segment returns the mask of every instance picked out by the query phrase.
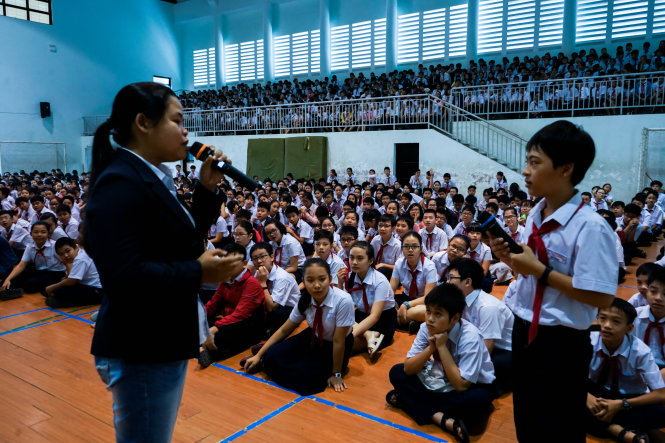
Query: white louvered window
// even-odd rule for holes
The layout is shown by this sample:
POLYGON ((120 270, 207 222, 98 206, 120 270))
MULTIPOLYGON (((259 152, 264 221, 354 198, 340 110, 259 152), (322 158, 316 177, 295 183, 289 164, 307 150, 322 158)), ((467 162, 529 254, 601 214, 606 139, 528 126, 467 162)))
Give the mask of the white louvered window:
POLYGON ((445 42, 446 20, 446 8, 434 10, 424 11, 422 19, 422 60, 442 59, 445 55, 445 42))
POLYGON ((535 18, 536 0, 508 0, 506 36, 506 49, 508 50, 533 48, 535 39, 535 18))
POLYGON ((295 75, 300 74, 305 74, 309 72, 309 31, 297 33, 291 35, 291 74, 295 75))
POLYGON ((386 63, 386 18, 378 19, 373 21, 373 66, 384 66, 386 63))
POLYGON ((655 0, 654 4, 652 34, 665 33, 665 0, 655 0))
POLYGON ((256 41, 256 77, 258 81, 264 79, 264 62, 265 64, 264 55, 264 41, 265 40, 261 39, 256 41))
POLYGON ((421 42, 420 17, 420 12, 402 15, 398 17, 398 33, 397 56, 397 64, 405 63, 418 62, 421 42))
POLYGON ((600 40, 604 40, 607 34, 608 4, 608 0, 577 0, 577 6, 576 43, 600 40))
POLYGON ((316 73, 320 72, 320 30, 314 30, 310 32, 310 73, 316 73))
POLYGON ((193 63, 194 83, 194 87, 199 87, 204 86, 215 85, 216 81, 216 77, 215 48, 209 48, 207 49, 193 50, 193 63))
POLYGON ((467 38, 468 4, 460 4, 462 5, 451 6, 449 10, 447 49, 448 47, 448 57, 466 56, 467 38))
POLYGON ((648 0, 614 0, 613 5, 612 28, 612 38, 619 38, 646 35, 647 29, 647 24, 648 0))
POLYGON ((556 45, 561 45, 563 37, 563 26, 564 4, 564 0, 541 0, 540 4, 538 36, 538 44, 540 47, 556 45))
POLYGON ((224 48, 224 73, 225 81, 228 83, 238 82, 240 79, 239 49, 239 44, 227 44, 224 48))
POLYGON ((504 9, 503 0, 483 0, 479 2, 478 20, 477 53, 482 54, 494 52, 499 52, 503 49, 504 9))
MULTIPOLYGON (((259 80, 263 79, 263 65, 264 61, 263 56, 264 51, 263 46, 263 40, 253 41, 243 42, 239 44, 239 48, 240 52, 239 57, 239 61, 240 81, 244 81, 259 80)), ((229 79, 228 73, 226 73, 227 82, 232 82, 229 79)))
POLYGON ((350 39, 349 35, 350 25, 342 25, 340 26, 331 27, 331 52, 330 56, 331 70, 345 70, 349 68, 349 47, 350 39))
POLYGON ((372 63, 372 41, 371 37, 372 25, 371 21, 365 21, 352 24, 351 27, 351 67, 356 68, 369 67, 372 63))
POLYGON ((335 71, 386 65, 386 18, 360 22, 347 25, 336 26, 331 28, 331 70, 335 71))
POLYGON ((290 61, 291 55, 290 35, 275 37, 273 42, 274 66, 274 73, 275 77, 286 76, 290 75, 291 67, 290 61))

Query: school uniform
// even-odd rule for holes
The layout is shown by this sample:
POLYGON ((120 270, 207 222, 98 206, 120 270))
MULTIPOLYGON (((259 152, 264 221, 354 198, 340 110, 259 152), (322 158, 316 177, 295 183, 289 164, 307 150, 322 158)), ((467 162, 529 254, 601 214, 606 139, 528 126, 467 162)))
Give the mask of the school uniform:
POLYGON ((648 304, 646 297, 641 294, 640 292, 637 292, 630 297, 628 301, 630 304, 636 308, 638 308, 643 306, 647 306, 648 304))
POLYGON ((593 210, 597 212, 597 211, 602 210, 608 210, 609 208, 607 203, 604 199, 599 202, 595 201, 595 199, 591 201, 590 205, 593 210))
POLYGON ((469 250, 469 257, 474 260, 481 264, 485 261, 492 261, 492 255, 490 247, 481 241, 479 241, 475 248, 469 250))
MULTIPOLYGON (((590 337, 593 352, 588 374, 589 382, 589 392, 594 396, 609 399, 633 398, 655 390, 665 388, 665 383, 649 347, 637 337, 629 334, 625 336, 620 346, 614 353, 610 353, 604 345, 600 332, 591 332, 590 337)), ((646 431, 665 427, 665 406, 660 403, 651 405, 634 407, 628 410, 622 409, 616 414, 611 423, 616 423, 627 429, 641 431, 646 431)), ((608 423, 599 421, 587 410, 585 415, 588 425, 588 430, 594 435, 605 436, 608 423)))
POLYGON ((431 259, 435 266, 438 277, 438 283, 444 283, 447 281, 448 269, 450 265, 450 262, 447 251, 440 251, 434 255, 431 259))
POLYGON ((302 268, 306 258, 301 244, 293 237, 288 233, 283 235, 280 243, 279 244, 273 241, 270 242, 274 250, 275 259, 275 263, 286 270, 290 265, 290 261, 291 257, 296 256, 298 257, 298 268, 302 268))
MULTIPOLYGON (((477 328, 469 322, 462 320, 449 331, 446 345, 459 369, 461 377, 473 384, 466 391, 456 391, 446 376, 443 366, 437 353, 431 356, 421 371, 414 375, 405 375, 403 363, 393 366, 389 374, 391 382, 395 390, 401 408, 415 420, 418 425, 424 425, 432 422, 431 417, 435 412, 443 412, 445 416, 462 419, 473 434, 473 429, 482 428, 488 419, 492 408, 492 395, 490 385, 495 379, 493 366, 489 353, 477 328)), ((422 323, 411 348, 406 355, 407 359, 415 356, 429 348, 429 332, 426 323, 422 323)))
POLYGON ((289 316, 293 308, 297 303, 300 297, 300 290, 297 282, 293 276, 274 264, 266 280, 266 285, 273 301, 280 306, 267 313, 267 327, 270 335, 282 326, 289 316))
POLYGON ((649 227, 656 225, 657 227, 656 229, 662 225, 664 213, 662 209, 656 205, 651 209, 646 207, 642 210, 641 215, 642 219, 642 223, 649 227))
POLYGON ((453 235, 457 235, 459 234, 463 235, 467 235, 467 229, 469 225, 466 225, 462 222, 457 223, 457 224, 453 230, 453 235))
POLYGON ((13 210, 15 203, 14 204, 14 199, 12 197, 8 196, 0 201, 0 204, 3 210, 13 210))
POLYGON ((454 234, 455 236, 453 228, 447 223, 446 223, 439 229, 442 229, 445 233, 450 241, 454 234))
POLYGON ((53 231, 50 236, 50 239, 55 243, 58 239, 63 238, 70 238, 64 230, 60 226, 56 226, 56 227, 53 231))
POLYGON ((3 237, 9 242, 13 250, 17 257, 22 257, 25 250, 28 245, 33 244, 32 238, 26 230, 21 228, 17 224, 13 224, 7 232, 3 227, 3 237))
POLYGON ((27 293, 33 293, 42 292, 46 286, 59 282, 65 275, 65 266, 58 257, 55 251, 55 241, 48 239, 42 247, 37 247, 34 242, 29 244, 25 249, 21 261, 28 263, 24 271, 13 279, 11 283, 11 288, 21 288, 27 293))
POLYGON ((78 283, 72 286, 64 286, 59 288, 54 291, 53 295, 47 297, 46 302, 47 305, 54 308, 61 308, 99 304, 102 300, 103 292, 101 282, 95 265, 83 248, 79 248, 77 255, 74 259, 69 273, 66 278, 78 280, 78 283))
POLYGON ((298 334, 272 346, 265 352, 262 360, 265 373, 276 383, 301 395, 312 395, 325 390, 328 378, 333 375, 333 338, 336 327, 348 327, 341 370, 344 374, 353 346, 352 327, 355 321, 353 302, 349 294, 338 288, 331 287, 322 303, 319 306, 313 298, 302 313, 296 304, 288 319, 297 325, 306 320, 309 327, 298 334))
POLYGON ((514 241, 518 244, 526 243, 527 239, 524 235, 524 230, 525 230, 524 226, 520 225, 518 225, 516 231, 512 232, 508 226, 504 226, 504 230, 511 236, 514 241))
MULTIPOLYGON (((597 308, 579 302, 548 285, 540 292, 536 277, 519 275, 510 286, 503 300, 515 315, 512 341, 513 353, 515 419, 518 439, 522 441, 542 441, 542 430, 547 428, 550 441, 584 442, 586 437, 583 418, 586 407, 586 382, 591 353, 588 328, 596 318, 597 308), (534 318, 534 303, 538 294, 542 294, 542 304, 529 341, 529 330, 534 318), (565 430, 560 424, 565 410, 566 424, 565 430)), ((590 208, 581 205, 582 201, 579 192, 546 219, 542 220, 545 198, 537 203, 529 213, 524 234, 526 238, 540 236, 545 246, 545 258, 554 270, 573 277, 574 288, 615 295, 618 270, 614 250, 613 232, 607 222, 590 208)))
POLYGON ((396 263, 393 272, 393 278, 397 278, 404 289, 403 293, 396 295, 396 300, 400 306, 404 301, 411 300, 424 296, 425 286, 431 283, 437 283, 438 277, 435 265, 431 260, 422 255, 417 264, 416 269, 412 271, 409 266, 405 257, 401 257, 396 263), (415 284, 413 278, 415 274, 415 284))
POLYGON ((425 227, 419 231, 423 243, 422 248, 423 253, 430 258, 440 251, 447 249, 448 245, 448 237, 443 230, 435 226, 431 233, 425 227))
POLYGON ((218 233, 222 233, 222 239, 229 237, 228 225, 226 220, 221 216, 219 216, 214 224, 210 228, 208 238, 215 238, 218 233))
POLYGON ((62 223, 58 222, 61 229, 62 228, 63 229, 67 237, 77 240, 79 236, 79 223, 75 220, 71 218, 70 219, 69 223, 66 224, 68 225, 63 225, 62 223))
POLYGON ((309 256, 313 254, 314 250, 313 244, 314 230, 310 225, 301 219, 300 219, 295 226, 290 223, 289 225, 297 235, 303 239, 303 243, 301 245, 306 256, 309 256))
POLYGON ((218 350, 210 352, 216 360, 230 357, 255 344, 265 337, 265 300, 262 287, 258 280, 245 269, 231 281, 219 284, 215 294, 205 307, 210 326, 216 326, 219 330, 215 333, 214 342, 218 350), (224 316, 220 319, 216 318, 219 314, 224 316))
POLYGON ((380 301, 384 302, 383 310, 378 320, 369 330, 378 332, 384 335, 384 339, 380 347, 381 349, 392 343, 393 338, 397 323, 397 312, 395 308, 395 303, 394 294, 387 278, 381 273, 370 267, 365 277, 363 280, 359 275, 353 273, 349 276, 349 280, 346 285, 346 290, 350 294, 357 309, 355 311, 355 322, 359 323, 369 316, 374 303, 380 301))
POLYGON ((29 221, 31 225, 38 221, 42 215, 46 213, 50 213, 56 215, 53 211, 44 206, 41 211, 38 212, 33 209, 33 212, 30 217, 29 221))
MULTIPOLYGON (((382 240, 381 237, 377 235, 372 240, 370 244, 373 248, 375 257, 374 260, 375 266, 382 263, 390 265, 394 265, 401 256, 402 255, 401 246, 401 240, 391 235, 389 239, 385 244, 382 240)), ((379 271, 389 279, 392 277, 393 269, 382 267, 379 271)))
POLYGON ((665 341, 663 337, 665 333, 665 317, 656 321, 651 311, 650 306, 647 305, 637 308, 637 316, 634 322, 634 328, 632 334, 642 340, 651 349, 657 365, 661 368, 665 368, 665 341))
POLYGON ((33 220, 35 212, 37 212, 32 208, 31 204, 27 210, 19 209, 19 218, 31 224, 31 220, 33 220))

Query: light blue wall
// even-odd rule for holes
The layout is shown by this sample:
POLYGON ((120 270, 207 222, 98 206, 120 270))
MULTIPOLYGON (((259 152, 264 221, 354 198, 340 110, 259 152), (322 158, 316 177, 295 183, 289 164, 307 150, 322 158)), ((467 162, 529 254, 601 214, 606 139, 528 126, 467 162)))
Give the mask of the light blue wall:
POLYGON ((181 86, 180 48, 176 38, 173 15, 173 5, 157 0, 111 0, 77 1, 53 1, 53 25, 38 24, 0 16, 0 39, 2 50, 2 63, 0 69, 0 141, 63 142, 67 144, 68 169, 81 169, 80 137, 83 129, 82 116, 109 114, 114 95, 124 85, 133 82, 151 80, 153 75, 171 76, 174 89, 181 86), (39 113, 39 101, 51 102, 52 118, 41 119, 39 113), (55 45, 56 52, 50 52, 49 45, 55 45))

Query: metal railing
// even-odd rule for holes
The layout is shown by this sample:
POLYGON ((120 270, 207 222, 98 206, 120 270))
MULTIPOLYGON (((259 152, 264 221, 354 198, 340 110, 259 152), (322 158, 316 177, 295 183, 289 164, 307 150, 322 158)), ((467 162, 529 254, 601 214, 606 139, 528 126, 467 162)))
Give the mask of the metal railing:
POLYGON ((629 113, 648 113, 665 112, 665 72, 652 72, 650 73, 615 75, 523 82, 517 83, 459 87, 452 88, 449 100, 454 104, 485 118, 515 118, 516 114, 528 118, 570 115, 621 115, 629 113))

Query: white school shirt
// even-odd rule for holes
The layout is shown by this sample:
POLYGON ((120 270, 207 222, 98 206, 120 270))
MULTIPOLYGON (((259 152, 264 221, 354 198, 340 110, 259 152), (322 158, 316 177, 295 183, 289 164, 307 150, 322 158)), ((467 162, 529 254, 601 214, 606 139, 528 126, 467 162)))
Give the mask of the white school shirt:
POLYGON ((2 209, 5 210, 13 210, 14 206, 14 199, 10 196, 0 201, 2 209))
POLYGON ((617 261, 620 267, 621 267, 625 269, 624 259, 625 261, 623 247, 621 243, 621 240, 617 232, 615 230, 615 250, 617 261))
MULTIPOLYGON (((495 380, 494 367, 488 350, 478 329, 468 321, 460 320, 448 333, 448 339, 446 344, 463 378, 472 383, 490 384, 495 380)), ((426 322, 421 324, 412 346, 408 352, 406 358, 414 357, 429 347, 429 340, 430 335, 426 322)), ((433 366, 446 379, 445 372, 441 363, 434 359, 433 366)), ((433 360, 433 355, 429 358, 433 360)))
POLYGON ((61 238, 65 237, 70 238, 67 234, 60 226, 56 226, 56 227, 53 232, 50 236, 50 239, 54 242, 61 238))
POLYGON ((611 389, 612 375, 606 380, 598 380, 604 368, 605 356, 616 357, 619 363, 620 373, 618 380, 618 387, 621 394, 641 395, 665 387, 665 383, 649 347, 644 344, 640 339, 630 334, 625 336, 620 346, 612 355, 603 344, 600 332, 594 331, 589 334, 593 350, 592 358, 589 369, 589 379, 594 382, 600 384, 607 389, 611 389))
POLYGON ((340 281, 337 277, 337 272, 342 268, 346 266, 343 260, 336 254, 331 251, 327 259, 325 260, 328 264, 330 268, 330 272, 332 279, 332 283, 338 285, 336 286, 341 287, 344 281, 340 281))
POLYGON ((590 204, 591 208, 596 212, 600 210, 608 210, 609 208, 606 201, 602 200, 600 202, 596 202, 593 198, 590 204))
POLYGON ((664 212, 659 206, 655 205, 651 210, 646 207, 642 210, 641 215, 642 219, 643 219, 642 223, 648 226, 649 228, 654 225, 662 225, 664 212))
MULTIPOLYGON (((573 277, 572 286, 580 289, 615 295, 617 287, 618 274, 612 229, 604 219, 587 206, 582 207, 574 214, 582 200, 578 191, 573 197, 545 220, 541 220, 541 212, 546 202, 545 199, 540 200, 529 213, 524 234, 526 238, 531 234, 533 223, 539 226, 550 219, 556 219, 563 226, 543 236, 549 259, 549 264, 554 270, 573 277)), ((596 318, 597 308, 574 300, 551 286, 546 286, 544 293, 539 324, 550 326, 561 325, 577 329, 587 329, 596 318)), ((533 276, 524 276, 520 274, 512 284, 513 290, 506 293, 504 300, 516 316, 532 322, 537 278, 533 276)))
POLYGON ((72 239, 77 240, 79 236, 79 223, 75 220, 72 218, 70 218, 70 222, 65 226, 62 225, 62 223, 58 222, 59 226, 63 229, 67 236, 72 239))
POLYGON ((448 237, 445 232, 441 229, 435 226, 431 233, 432 241, 432 245, 431 250, 428 246, 430 233, 428 232, 426 228, 422 228, 419 232, 422 239, 422 250, 427 256, 431 258, 435 254, 440 251, 447 249, 448 245, 448 237))
POLYGON ((416 276, 416 282, 418 290, 418 294, 408 294, 412 278, 409 266, 405 257, 401 257, 396 263, 393 272, 392 277, 399 280, 404 289, 404 294, 408 295, 410 299, 414 299, 423 296, 426 284, 437 283, 438 279, 436 268, 433 263, 429 258, 425 258, 422 261, 419 257, 416 269, 418 272, 416 276))
MULTIPOLYGON (((354 305, 350 295, 344 291, 335 287, 331 287, 322 303, 323 314, 322 316, 324 333, 323 340, 332 342, 336 327, 351 327, 355 322, 354 305)), ((305 319, 310 327, 313 327, 316 310, 316 301, 312 298, 310 304, 305 311, 305 313, 300 312, 297 305, 294 307, 289 317, 292 322, 299 324, 305 319)), ((347 335, 352 333, 352 328, 349 328, 347 335)), ((313 330, 314 336, 318 332, 313 330)))
POLYGON ((449 240, 454 236, 454 232, 451 226, 447 223, 446 223, 439 229, 442 229, 446 234, 449 240))
POLYGON ((436 268, 437 273, 439 282, 445 283, 447 275, 445 277, 444 274, 450 265, 450 262, 447 251, 441 251, 436 253, 432 259, 431 259, 434 264, 436 268))
POLYGON ((248 266, 253 266, 253 262, 252 262, 250 253, 251 249, 255 244, 256 243, 252 240, 250 240, 250 241, 246 247, 246 259, 248 262, 248 266))
POLYGON ((298 235, 305 240, 303 242, 311 244, 313 243, 314 231, 310 225, 301 219, 299 219, 297 224, 295 227, 289 223, 289 225, 298 235))
POLYGON ((280 245, 273 241, 269 243, 273 246, 276 258, 280 258, 278 265, 285 269, 290 266, 290 258, 294 256, 298 256, 298 267, 303 267, 306 258, 301 245, 294 237, 287 233, 283 235, 280 245), (281 254, 277 252, 281 247, 281 254))
POLYGON ((459 234, 463 235, 467 235, 467 231, 468 225, 466 225, 461 221, 459 221, 459 222, 456 226, 453 231, 453 235, 457 235, 459 234))
MULTIPOLYGON (((384 301, 383 311, 394 309, 395 305, 394 294, 387 278, 381 273, 370 267, 363 281, 360 279, 359 275, 355 275, 354 281, 349 284, 351 289, 363 284, 366 285, 365 290, 370 311, 375 301, 384 301)), ((359 311, 369 314, 365 309, 362 296, 363 292, 361 288, 353 291, 349 291, 355 305, 359 311)))
POLYGON ((25 249, 28 245, 33 244, 33 240, 27 231, 13 223, 9 230, 9 235, 4 228, 2 228, 3 234, 8 241, 14 242, 14 247, 18 249, 25 249))
POLYGON ((74 259, 72 265, 68 278, 79 280, 81 284, 97 288, 101 288, 102 286, 96 267, 89 255, 80 247, 78 253, 74 259))
POLYGON ((524 230, 525 230, 524 226, 518 224, 514 237, 513 234, 508 226, 504 226, 504 230, 514 239, 516 243, 520 244, 523 243, 527 243, 528 239, 524 236, 524 230))
POLYGON ((485 245, 480 239, 477 245, 474 249, 469 249, 469 257, 481 264, 485 261, 492 261, 492 255, 490 247, 485 245))
POLYGON ((384 174, 383 173, 379 181, 381 183, 382 183, 387 186, 391 186, 395 184, 396 180, 397 181, 395 176, 391 175, 387 176, 384 174))
POLYGON ((639 292, 638 292, 634 294, 633 294, 628 301, 628 303, 629 303, 636 308, 642 307, 643 306, 647 306, 648 304, 646 297, 644 296, 639 292))
POLYGON ((29 221, 31 225, 38 221, 39 221, 40 216, 44 214, 49 213, 56 215, 53 211, 44 206, 42 210, 38 213, 33 209, 33 212, 31 216, 29 221))
POLYGON ((29 223, 30 223, 33 218, 36 211, 33 209, 31 205, 30 205, 27 210, 24 210, 20 209, 19 212, 19 218, 29 223))
MULTIPOLYGON (((655 359, 656 363, 660 368, 665 367, 665 343, 660 343, 659 334, 656 329, 652 329, 650 333, 649 341, 646 343, 645 336, 646 329, 650 321, 656 321, 651 312, 650 306, 647 305, 637 308, 637 316, 634 322, 634 328, 632 334, 644 342, 650 349, 655 359)), ((657 321, 665 329, 665 317, 657 321)))
POLYGON ((210 226, 210 238, 214 238, 218 232, 222 233, 223 238, 229 236, 227 221, 221 215, 214 224, 210 226))
POLYGON ((514 320, 513 314, 505 304, 495 297, 485 292, 480 289, 476 289, 465 297, 466 302, 466 306, 461 317, 476 326, 480 332, 484 340, 495 339, 494 346, 498 349, 512 351, 512 332, 514 320))
POLYGON ((371 244, 374 250, 375 260, 378 258, 379 251, 383 245, 381 261, 375 264, 382 263, 392 265, 402 256, 401 247, 401 241, 391 235, 390 239, 385 243, 382 242, 381 237, 378 235, 372 239, 371 244))
POLYGON ((34 263, 36 270, 57 271, 65 271, 65 265, 60 260, 56 254, 54 245, 55 243, 49 239, 44 243, 42 254, 37 255, 38 247, 33 243, 29 244, 26 248, 22 257, 21 261, 34 263))
POLYGON ((282 306, 288 307, 292 307, 296 305, 300 297, 300 290, 297 282, 294 277, 279 266, 273 265, 273 266, 267 278, 267 286, 269 287, 269 291, 274 302, 282 306))

